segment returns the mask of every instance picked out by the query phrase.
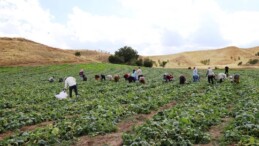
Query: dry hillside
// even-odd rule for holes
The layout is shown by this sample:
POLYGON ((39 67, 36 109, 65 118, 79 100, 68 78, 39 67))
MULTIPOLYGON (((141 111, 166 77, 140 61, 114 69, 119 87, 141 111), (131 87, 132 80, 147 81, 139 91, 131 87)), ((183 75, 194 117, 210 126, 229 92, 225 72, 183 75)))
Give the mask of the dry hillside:
POLYGON ((109 54, 95 51, 85 50, 80 50, 81 56, 79 57, 75 56, 75 54, 76 50, 64 50, 56 48, 51 47, 31 41, 26 39, 20 38, 7 38, 3 37, 5 38, 0 38, 0 66, 21 65, 33 65, 50 64, 73 63, 77 63, 100 62, 107 62, 109 54))
MULTIPOLYGON (((223 67, 227 65, 231 67, 247 67, 246 63, 251 59, 259 59, 259 56, 255 56, 256 53, 259 52, 259 47, 250 48, 246 49, 243 49, 231 46, 232 47, 221 48, 223 49, 211 50, 197 51, 180 53, 178 54, 169 55, 153 56, 149 56, 149 58, 157 62, 158 65, 158 60, 160 60, 160 62, 165 61, 169 61, 166 66, 167 67, 169 68, 174 67, 190 67, 197 66, 203 68, 210 66, 212 66, 223 67), (204 65, 204 64, 200 62, 205 60, 209 60, 209 65, 204 65), (238 62, 239 63, 242 62, 242 66, 238 66, 238 62)), ((258 64, 255 65, 258 66, 258 64)))

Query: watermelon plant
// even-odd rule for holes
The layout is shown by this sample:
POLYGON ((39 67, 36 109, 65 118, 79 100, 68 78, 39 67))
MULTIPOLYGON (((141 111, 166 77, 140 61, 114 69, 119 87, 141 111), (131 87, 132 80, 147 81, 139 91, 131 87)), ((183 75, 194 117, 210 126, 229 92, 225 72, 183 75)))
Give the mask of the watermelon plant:
POLYGON ((192 72, 186 69, 159 69, 143 68, 143 73, 145 76, 146 84, 134 83, 128 83, 121 77, 126 73, 131 72, 135 67, 121 65, 101 64, 79 64, 75 65, 59 65, 32 67, 0 67, 1 84, 0 89, 0 134, 4 134, 12 131, 11 135, 6 137, 0 141, 0 145, 70 145, 77 140, 80 136, 87 135, 95 136, 117 131, 117 124, 124 119, 133 115, 142 114, 147 114, 170 102, 175 101, 177 102, 176 106, 160 112, 142 126, 134 128, 133 131, 123 134, 123 145, 187 145, 208 143, 212 140, 209 130, 213 125, 219 125, 224 117, 232 117, 233 119, 223 132, 221 142, 223 145, 228 143, 243 144, 256 144, 258 140, 258 78, 256 74, 257 70, 236 70, 241 76, 241 83, 236 85, 226 81, 221 84, 209 85, 205 78, 205 70, 200 70, 201 81, 197 83, 192 83, 192 72), (80 97, 78 98, 74 97, 63 100, 56 99, 54 95, 60 92, 64 87, 64 83, 59 83, 56 79, 69 76, 76 76, 80 97), (113 75, 118 73, 122 79, 116 83, 112 81, 96 81, 93 77, 97 74, 113 75), (168 83, 163 82, 162 76, 166 72, 173 73, 175 80, 168 83), (178 77, 183 73, 187 78, 187 85, 179 85, 178 77), (83 68, 88 79, 87 81, 82 81, 77 73, 83 68), (56 80, 52 83, 47 82, 50 76, 54 76, 56 80), (26 126, 30 126, 34 125, 36 128, 26 130, 26 126), (44 126, 36 126, 44 122, 49 122, 44 126), (228 109, 231 104, 232 110, 228 109))

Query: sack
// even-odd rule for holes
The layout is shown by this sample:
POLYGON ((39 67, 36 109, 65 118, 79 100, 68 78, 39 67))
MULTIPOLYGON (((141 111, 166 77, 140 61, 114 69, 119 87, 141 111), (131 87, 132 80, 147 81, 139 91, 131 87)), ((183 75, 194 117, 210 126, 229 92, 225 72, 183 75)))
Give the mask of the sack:
POLYGON ((55 95, 56 98, 61 99, 66 99, 68 95, 67 94, 65 91, 61 91, 59 94, 55 95))

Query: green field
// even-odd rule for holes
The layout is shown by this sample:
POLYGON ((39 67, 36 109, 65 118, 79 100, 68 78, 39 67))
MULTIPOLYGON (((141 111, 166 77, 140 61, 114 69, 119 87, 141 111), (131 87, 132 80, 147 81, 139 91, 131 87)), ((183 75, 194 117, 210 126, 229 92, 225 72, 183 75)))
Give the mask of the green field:
MULTIPOLYGON (((173 101, 177 104, 170 108, 159 112, 154 116, 143 124, 137 127, 133 127, 132 130, 123 134, 123 145, 184 145, 207 144, 209 143, 223 145, 259 145, 259 83, 258 70, 230 70, 230 74, 236 73, 240 74, 240 84, 235 84, 228 81, 212 85, 208 84, 205 76, 206 70, 198 70, 202 80, 197 83, 192 83, 192 70, 184 69, 164 69, 142 68, 144 74, 146 79, 146 84, 134 83, 125 82, 123 78, 117 83, 110 81, 98 81, 94 80, 94 75, 99 74, 118 74, 122 77, 126 73, 132 71, 133 67, 128 66, 105 64, 81 64, 77 65, 62 65, 31 67, 0 67, 0 139, 0 145, 72 145, 76 144, 79 138, 85 135, 93 136, 100 135, 118 131, 118 123, 134 115, 143 114, 148 114, 152 111, 155 111, 164 105, 173 101), (80 96, 79 98, 74 97, 63 100, 56 99, 54 95, 59 93, 64 87, 64 82, 60 84, 57 80, 53 83, 47 82, 50 76, 57 78, 69 76, 74 76, 77 80, 78 88, 80 96), (164 83, 161 76, 166 72, 172 73, 176 79, 172 82, 164 83), (219 137, 215 139, 210 131, 213 127, 217 127, 221 128, 219 137), (88 80, 85 82, 80 79, 78 74, 80 69, 84 69, 88 80), (183 85, 179 85, 179 75, 184 74, 187 78, 187 84, 183 85), (30 125, 36 125, 34 129, 23 130, 21 129, 30 125), (44 126, 36 126, 47 121, 51 123, 44 126)), ((224 70, 215 70, 216 74, 224 70)))

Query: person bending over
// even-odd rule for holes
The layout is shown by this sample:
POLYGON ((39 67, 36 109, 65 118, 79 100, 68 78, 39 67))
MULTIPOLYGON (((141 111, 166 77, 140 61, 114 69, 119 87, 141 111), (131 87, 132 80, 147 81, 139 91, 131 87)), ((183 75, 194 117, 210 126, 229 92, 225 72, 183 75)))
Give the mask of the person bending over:
POLYGON ((66 88, 69 87, 69 96, 72 97, 72 91, 73 89, 77 98, 78 96, 78 92, 77 88, 76 79, 75 78, 70 76, 71 77, 67 77, 65 80, 65 85, 64 90, 68 89, 66 88))

